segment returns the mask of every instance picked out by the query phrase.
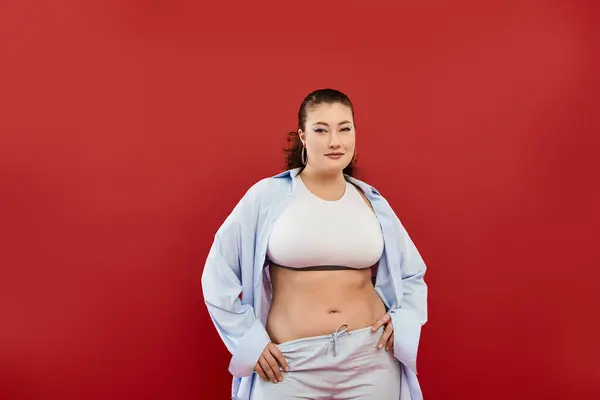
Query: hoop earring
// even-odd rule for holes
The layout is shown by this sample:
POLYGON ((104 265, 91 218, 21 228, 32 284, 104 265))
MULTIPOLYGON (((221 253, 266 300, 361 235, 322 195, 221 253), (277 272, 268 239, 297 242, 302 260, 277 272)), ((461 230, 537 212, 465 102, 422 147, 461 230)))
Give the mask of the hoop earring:
POLYGON ((303 165, 306 165, 307 161, 306 147, 304 145, 303 148, 301 152, 301 161, 303 165))

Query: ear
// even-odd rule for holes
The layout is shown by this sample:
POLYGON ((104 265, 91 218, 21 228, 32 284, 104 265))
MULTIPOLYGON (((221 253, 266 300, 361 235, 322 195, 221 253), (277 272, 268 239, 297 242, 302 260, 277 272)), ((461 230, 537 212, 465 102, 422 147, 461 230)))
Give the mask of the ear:
POLYGON ((306 142, 305 134, 300 128, 298 131, 298 135, 301 141, 304 146, 306 145, 305 140, 306 142))

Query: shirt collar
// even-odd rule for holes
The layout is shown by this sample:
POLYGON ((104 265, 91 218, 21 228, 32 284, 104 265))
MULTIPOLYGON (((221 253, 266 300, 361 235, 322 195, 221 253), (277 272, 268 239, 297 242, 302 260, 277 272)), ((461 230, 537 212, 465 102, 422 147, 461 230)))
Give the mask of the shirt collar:
POLYGON ((282 172, 274 176, 274 178, 291 177, 295 177, 300 173, 301 169, 299 166, 298 168, 290 169, 282 172))
MULTIPOLYGON (((376 189, 362 181, 348 175, 344 175, 346 180, 362 189, 365 194, 369 197, 373 195, 380 196, 379 192, 376 189)), ((285 178, 289 177, 294 181, 296 176, 301 172, 302 168, 298 167, 284 171, 274 176, 274 178, 285 178)))

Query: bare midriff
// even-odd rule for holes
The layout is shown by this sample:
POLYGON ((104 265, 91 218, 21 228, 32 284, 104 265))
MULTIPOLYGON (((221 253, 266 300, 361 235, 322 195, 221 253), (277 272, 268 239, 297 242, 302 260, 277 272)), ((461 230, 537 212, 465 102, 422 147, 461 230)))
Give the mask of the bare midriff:
POLYGON ((371 279, 371 268, 308 271, 294 270, 271 264, 269 268, 273 292, 273 298, 267 322, 267 330, 272 341, 278 344, 302 338, 331 334, 342 324, 346 324, 349 331, 364 328, 372 325, 385 314, 385 306, 373 286, 371 279))

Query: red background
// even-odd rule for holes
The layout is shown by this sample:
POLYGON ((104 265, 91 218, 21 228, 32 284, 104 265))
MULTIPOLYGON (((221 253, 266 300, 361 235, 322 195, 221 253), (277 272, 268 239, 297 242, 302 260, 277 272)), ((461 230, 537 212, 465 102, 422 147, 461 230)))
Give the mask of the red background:
POLYGON ((56 2, 3 0, 0 7, 0 399, 226 399, 229 395, 228 354, 219 340, 203 304, 199 278, 215 230, 251 183, 281 170, 286 132, 295 129, 297 106, 310 90, 330 86, 347 92, 356 104, 360 174, 391 201, 429 265, 430 321, 423 332, 419 358, 420 378, 426 399, 600 399, 598 328, 598 175, 599 97, 598 20, 594 1, 462 1, 216 2, 146 0, 56 2))

